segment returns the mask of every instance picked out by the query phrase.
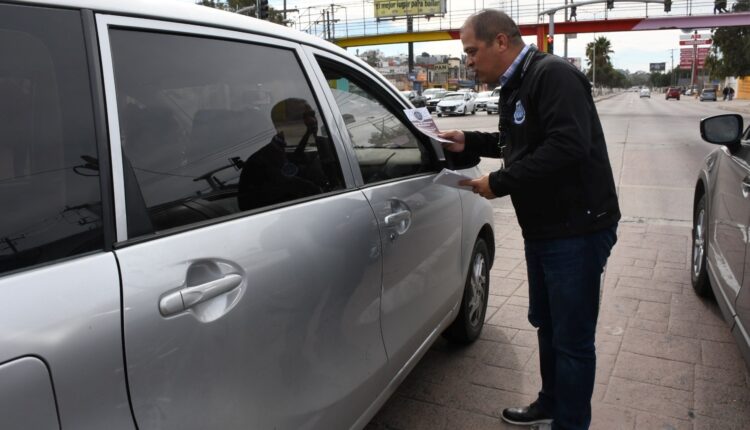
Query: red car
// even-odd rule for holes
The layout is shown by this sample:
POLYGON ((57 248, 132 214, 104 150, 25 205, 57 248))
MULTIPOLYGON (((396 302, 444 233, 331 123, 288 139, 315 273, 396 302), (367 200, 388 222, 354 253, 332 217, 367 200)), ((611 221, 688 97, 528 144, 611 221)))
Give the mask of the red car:
POLYGON ((666 93, 666 100, 670 100, 668 99, 673 98, 680 100, 680 96, 681 94, 679 89, 677 88, 669 88, 666 93))

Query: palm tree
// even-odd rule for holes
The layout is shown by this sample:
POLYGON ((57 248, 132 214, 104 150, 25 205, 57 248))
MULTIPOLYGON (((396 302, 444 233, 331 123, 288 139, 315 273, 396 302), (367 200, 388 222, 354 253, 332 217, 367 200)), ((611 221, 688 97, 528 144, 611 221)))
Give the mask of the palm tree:
POLYGON ((614 53, 610 42, 605 36, 599 36, 594 41, 587 44, 585 52, 589 69, 587 73, 588 78, 593 80, 593 70, 596 70, 596 79, 598 83, 607 83, 611 77, 612 66, 609 54, 614 53))

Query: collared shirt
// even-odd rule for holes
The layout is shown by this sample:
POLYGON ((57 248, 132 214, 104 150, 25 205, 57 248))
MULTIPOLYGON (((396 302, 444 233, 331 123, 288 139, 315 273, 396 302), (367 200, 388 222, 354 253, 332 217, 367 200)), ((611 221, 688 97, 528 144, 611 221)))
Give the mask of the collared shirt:
POLYGON ((514 73, 516 69, 530 48, 530 45, 525 45, 524 47, 506 71, 500 78, 500 85, 504 86, 514 73))

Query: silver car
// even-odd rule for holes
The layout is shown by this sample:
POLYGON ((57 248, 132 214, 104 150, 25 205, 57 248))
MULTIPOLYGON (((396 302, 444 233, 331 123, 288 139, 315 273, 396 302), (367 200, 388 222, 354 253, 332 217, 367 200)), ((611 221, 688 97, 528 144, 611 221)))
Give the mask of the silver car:
POLYGON ((746 364, 750 365, 750 285, 750 254, 747 249, 747 237, 750 226, 750 146, 750 126, 743 131, 743 118, 736 114, 726 114, 703 119, 700 125, 701 134, 704 140, 721 146, 708 155, 699 174, 694 197, 694 210, 691 276, 693 287, 697 294, 708 297, 714 296, 746 360, 746 364))
POLYGON ((4 429, 328 429, 363 428, 439 336, 464 344, 475 340, 483 328, 494 249, 492 211, 488 202, 467 191, 432 183, 444 166, 478 177, 478 168, 446 158, 440 145, 419 133, 402 112, 409 104, 371 67, 332 44, 278 25, 185 2, 93 0, 0 1, 0 199, 0 427, 4 429))

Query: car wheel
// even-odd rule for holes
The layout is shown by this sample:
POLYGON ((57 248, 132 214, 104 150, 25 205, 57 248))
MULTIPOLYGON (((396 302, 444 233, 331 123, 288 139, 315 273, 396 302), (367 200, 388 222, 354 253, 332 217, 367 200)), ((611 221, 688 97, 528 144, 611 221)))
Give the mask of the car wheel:
POLYGON ((438 117, 442 117, 442 114, 440 113, 437 114, 438 117))
POLYGON ((485 241, 479 237, 474 246, 462 300, 457 318, 444 332, 443 336, 451 342, 465 344, 473 342, 480 334, 484 324, 489 292, 489 252, 485 241))
POLYGON ((476 108, 474 108, 471 113, 473 115, 477 114, 476 113, 476 108))
POLYGON ((694 210, 694 215, 692 235, 691 283, 696 294, 703 297, 710 297, 712 293, 707 273, 706 260, 708 233, 708 215, 706 207, 706 197, 704 194, 698 201, 694 210))

